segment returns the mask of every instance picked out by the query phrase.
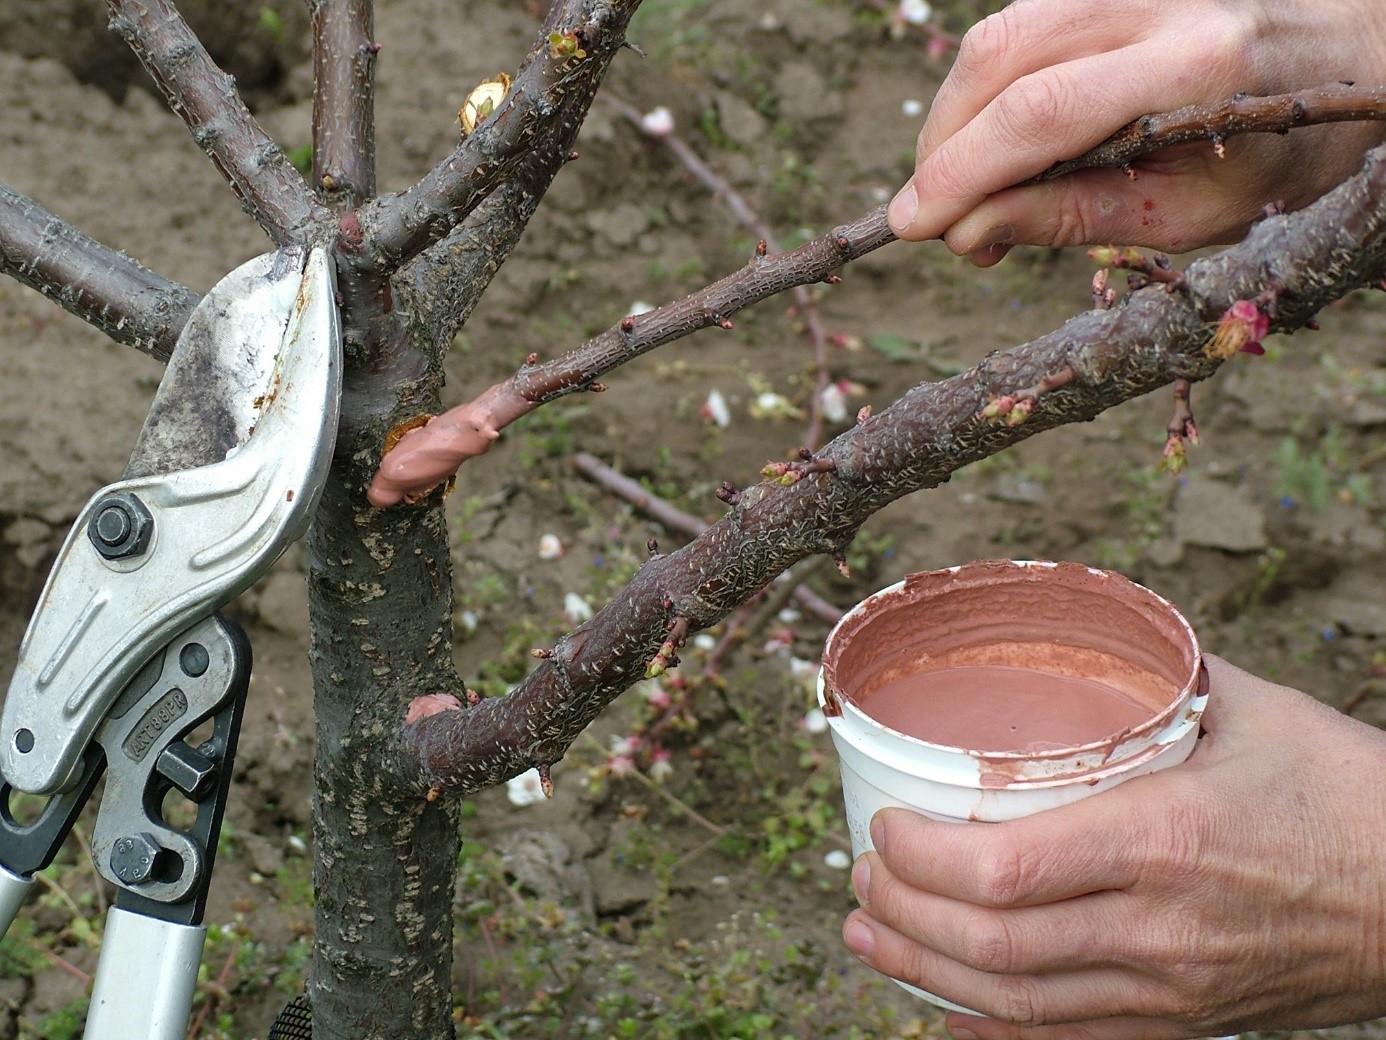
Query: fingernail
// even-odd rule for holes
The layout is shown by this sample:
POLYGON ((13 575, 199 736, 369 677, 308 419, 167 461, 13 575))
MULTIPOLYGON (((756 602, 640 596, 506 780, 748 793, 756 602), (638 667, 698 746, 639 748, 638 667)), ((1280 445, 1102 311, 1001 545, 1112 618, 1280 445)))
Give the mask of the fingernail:
POLYGON ((885 823, 882 814, 878 812, 872 818, 870 824, 870 834, 873 847, 879 853, 885 853, 885 823))
POLYGON ((949 1035, 955 1040, 978 1040, 978 1035, 971 1030, 963 1026, 949 1026, 948 1031, 949 1035))
POLYGON ((867 906, 869 894, 870 878, 870 868, 868 858, 864 855, 858 858, 852 872, 852 881, 854 892, 859 903, 863 907, 867 906))
POLYGON ((888 211, 888 220, 893 230, 899 232, 907 229, 912 222, 918 209, 918 197, 913 181, 910 181, 895 197, 890 204, 888 211))
POLYGON ((869 958, 874 948, 874 935, 869 927, 858 920, 852 919, 846 924, 843 935, 845 944, 852 953, 860 958, 865 959, 869 958))

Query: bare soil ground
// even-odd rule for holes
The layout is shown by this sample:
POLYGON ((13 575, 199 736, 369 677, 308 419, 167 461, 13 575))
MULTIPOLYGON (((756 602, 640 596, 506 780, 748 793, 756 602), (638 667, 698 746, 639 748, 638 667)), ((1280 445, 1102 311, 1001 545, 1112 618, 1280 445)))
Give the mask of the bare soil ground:
MULTIPOLYGON (((662 782, 609 775, 612 740, 654 724, 649 688, 630 692, 556 770, 553 801, 519 808, 499 789, 472 800, 460 867, 456 983, 461 1033, 497 1037, 906 1037, 938 1034, 938 1016, 859 966, 840 946, 840 920, 853 904, 846 872, 824 860, 846 844, 829 738, 804 728, 813 688, 796 661, 814 661, 827 625, 808 614, 771 611, 722 658, 691 646, 679 671, 689 687, 687 721, 661 730, 673 773, 662 782)), ((858 539, 852 580, 820 568, 810 583, 842 608, 907 572, 984 557, 1063 558, 1116 567, 1182 606, 1208 649, 1379 725, 1386 724, 1386 353, 1386 298, 1361 293, 1330 309, 1320 332, 1270 341, 1266 358, 1240 357, 1194 395, 1203 441, 1181 478, 1156 471, 1170 400, 1161 394, 1027 443, 876 516, 858 539)), ((754 415, 757 397, 772 392, 802 411, 812 391, 809 350, 783 300, 629 365, 602 396, 543 408, 464 472, 448 504, 456 542, 458 663, 486 694, 522 676, 529 649, 565 628, 573 594, 599 606, 644 554, 646 539, 682 540, 575 474, 571 454, 585 450, 698 516, 716 516, 718 482, 742 483, 801 443, 806 422, 798 414, 754 415), (702 407, 714 389, 729 403, 730 426, 710 423, 702 407), (545 534, 560 539, 562 556, 539 552, 545 534)), ((947 66, 846 0, 648 0, 632 35, 645 51, 617 61, 610 89, 643 110, 668 105, 681 132, 791 243, 880 203, 908 174, 919 114, 947 66)), ((722 204, 609 108, 598 104, 582 133, 581 148, 457 344, 449 365, 450 404, 507 374, 532 350, 548 356, 611 324, 638 300, 661 303, 738 267, 755 244, 722 204)), ((302 978, 312 917, 308 862, 312 716, 301 558, 294 550, 230 611, 249 628, 256 654, 251 703, 208 921, 213 924, 195 1022, 199 1037, 259 1037, 302 978)), ((58 60, 25 57, 0 50, 0 177, 97 237, 203 292, 238 262, 268 247, 179 124, 145 89, 84 85, 58 60)), ((159 365, 106 341, 25 288, 0 281, 0 678, 66 528, 91 492, 118 477, 160 374, 159 365)), ((1082 255, 1020 250, 994 271, 976 272, 934 246, 893 246, 850 267, 844 285, 820 293, 824 323, 847 337, 830 355, 833 378, 850 381, 848 413, 1054 327, 1088 305, 1091 264, 1082 255)), ((452 145, 458 105, 474 83, 517 64, 536 26, 527 6, 470 0, 381 0, 379 144, 382 189, 402 188, 452 145)), ((0 951, 0 1039, 77 1036, 107 898, 75 841, 0 951)), ((267 17, 238 31, 274 58, 256 94, 262 121, 291 150, 309 144, 310 78, 293 24, 267 17)), ((979 10, 956 3, 939 15, 960 30, 979 10)))

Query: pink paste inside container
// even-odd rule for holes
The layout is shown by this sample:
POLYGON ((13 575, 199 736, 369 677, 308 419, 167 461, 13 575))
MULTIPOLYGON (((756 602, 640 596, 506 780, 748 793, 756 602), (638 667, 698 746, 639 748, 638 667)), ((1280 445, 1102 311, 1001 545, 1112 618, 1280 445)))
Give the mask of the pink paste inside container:
POLYGON ((1121 576, 1073 564, 1020 565, 1010 561, 982 561, 961 569, 908 576, 903 586, 866 599, 830 636, 823 661, 828 708, 841 696, 888 728, 925 741, 985 753, 1049 753, 1115 740, 1163 718, 1192 680, 1197 661, 1189 628, 1167 602, 1121 576))

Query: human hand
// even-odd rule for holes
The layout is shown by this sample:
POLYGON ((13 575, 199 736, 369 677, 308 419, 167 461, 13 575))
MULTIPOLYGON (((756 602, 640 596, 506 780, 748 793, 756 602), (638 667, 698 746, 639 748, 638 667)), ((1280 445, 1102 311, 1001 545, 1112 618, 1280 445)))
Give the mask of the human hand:
POLYGON ((1119 169, 1084 170, 1043 184, 1011 189, 1057 161, 1079 155, 1140 115, 1226 99, 1237 92, 1265 96, 1341 79, 1386 83, 1386 6, 1375 0, 1130 0, 1095 5, 1084 0, 1017 0, 967 32, 953 68, 938 92, 918 141, 916 173, 890 205, 890 226, 904 240, 943 237, 949 249, 983 267, 998 262, 1013 244, 1061 246, 1096 243, 1142 245, 1174 252, 1239 239, 1268 203, 1283 202, 1290 210, 1308 204, 1356 171, 1366 150, 1384 138, 1378 122, 1306 127, 1283 136, 1253 133, 1228 140, 1223 160, 1204 142, 1152 153, 1133 164, 1134 181, 1119 169))
POLYGON ((1260 680, 1214 657, 1207 657, 1211 694, 1201 739, 1185 764, 1131 780, 1079 803, 996 824, 936 822, 902 809, 882 810, 871 823, 876 850, 859 857, 852 879, 863 908, 847 917, 843 940, 867 965, 990 1017, 948 1014, 948 1029, 958 1040, 1157 1040, 1225 1034, 1252 1028, 1312 1028, 1386 1015, 1386 878, 1381 865, 1382 836, 1386 834, 1386 735, 1292 690, 1260 680))

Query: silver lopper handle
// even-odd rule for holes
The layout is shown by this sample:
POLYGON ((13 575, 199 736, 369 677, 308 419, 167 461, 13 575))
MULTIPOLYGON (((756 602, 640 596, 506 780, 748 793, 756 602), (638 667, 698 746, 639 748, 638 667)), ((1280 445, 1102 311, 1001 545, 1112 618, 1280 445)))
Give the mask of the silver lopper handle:
POLYGON ((16 874, 0 865, 0 936, 5 935, 34 883, 32 878, 16 874))
POLYGON ((116 908, 109 910, 83 1040, 184 1040, 186 1033, 207 928, 173 923, 116 908))

